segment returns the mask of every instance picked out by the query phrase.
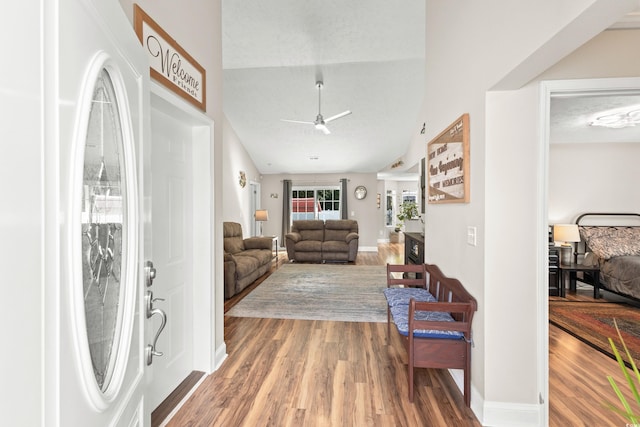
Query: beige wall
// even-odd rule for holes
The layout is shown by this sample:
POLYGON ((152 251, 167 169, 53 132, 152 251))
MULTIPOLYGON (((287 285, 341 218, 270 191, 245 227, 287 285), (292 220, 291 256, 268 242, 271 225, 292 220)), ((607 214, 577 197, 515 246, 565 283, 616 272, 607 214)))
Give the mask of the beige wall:
POLYGON ((538 301, 537 287, 544 278, 538 245, 542 214, 541 188, 543 184, 539 146, 539 99, 536 85, 524 87, 528 82, 638 5, 635 1, 613 2, 601 0, 518 2, 495 0, 479 3, 433 2, 428 0, 426 13, 427 61, 424 116, 427 123, 427 134, 412 142, 412 152, 424 155, 425 144, 464 112, 469 112, 471 127, 471 200, 469 204, 428 205, 426 216, 426 256, 428 261, 438 263, 445 273, 460 279, 479 302, 479 309, 473 326, 475 344, 472 355, 474 399, 471 405, 481 421, 493 425, 544 425, 546 414, 539 397, 546 398, 544 358, 538 346, 546 331, 538 301), (478 227, 478 247, 466 245, 467 226, 478 227))
POLYGON ((637 164, 640 157, 640 143, 551 144, 549 156, 549 224, 573 223, 580 214, 587 212, 640 212, 640 200, 636 186, 640 179, 640 169, 637 164))

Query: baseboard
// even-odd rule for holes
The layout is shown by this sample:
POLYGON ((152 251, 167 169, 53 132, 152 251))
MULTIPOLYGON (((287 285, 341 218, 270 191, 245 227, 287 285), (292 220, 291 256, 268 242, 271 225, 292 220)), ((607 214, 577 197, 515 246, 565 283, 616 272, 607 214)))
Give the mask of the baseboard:
POLYGON ((377 246, 363 246, 358 248, 358 250, 362 252, 378 252, 378 250, 377 246))
POLYGON ((536 427, 545 425, 545 421, 543 418, 543 410, 542 405, 532 404, 518 404, 503 402, 485 402, 484 403, 483 417, 481 420, 483 426, 508 427, 536 427))
POLYGON ((213 371, 216 371, 222 364, 227 357, 226 347, 226 343, 224 341, 216 350, 214 358, 214 364, 213 371))
MULTIPOLYGON (((500 427, 531 427, 544 426, 543 413, 542 405, 530 404, 517 404, 502 402, 487 402, 472 384, 471 389, 471 408, 474 413, 483 426, 500 427)), ((464 371, 460 369, 449 369, 449 372, 460 391, 463 393, 464 385, 464 371)))

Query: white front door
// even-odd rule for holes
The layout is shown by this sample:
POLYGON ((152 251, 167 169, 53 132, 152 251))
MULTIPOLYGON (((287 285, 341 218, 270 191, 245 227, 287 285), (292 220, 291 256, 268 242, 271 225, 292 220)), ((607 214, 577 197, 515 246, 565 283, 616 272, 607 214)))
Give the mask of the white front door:
POLYGON ((51 91, 58 100, 57 115, 49 130, 58 132, 57 171, 47 171, 47 176, 59 179, 58 203, 60 215, 59 248, 47 252, 47 258, 59 260, 59 292, 56 299, 47 300, 45 309, 58 313, 55 326, 59 339, 47 354, 57 360, 57 384, 45 390, 51 424, 66 426, 149 425, 150 419, 145 394, 147 363, 146 356, 145 261, 150 259, 150 236, 145 235, 145 227, 150 227, 144 184, 145 145, 148 141, 149 82, 147 61, 132 28, 118 2, 97 0, 59 0, 59 11, 47 22, 58 27, 59 39, 56 52, 46 52, 52 58, 50 72, 57 72, 57 86, 51 91))
MULTIPOLYGON (((159 337, 156 349, 164 355, 154 360, 150 374, 149 401, 152 408, 156 408, 194 369, 193 339, 194 293, 194 251, 193 194, 192 127, 173 117, 170 111, 162 111, 172 107, 165 103, 160 106, 152 105, 151 113, 152 155, 152 195, 154 262, 159 273, 153 287, 154 297, 163 299, 155 304, 165 311, 170 324, 159 337)), ((159 319, 154 319, 153 330, 159 328, 159 319)))

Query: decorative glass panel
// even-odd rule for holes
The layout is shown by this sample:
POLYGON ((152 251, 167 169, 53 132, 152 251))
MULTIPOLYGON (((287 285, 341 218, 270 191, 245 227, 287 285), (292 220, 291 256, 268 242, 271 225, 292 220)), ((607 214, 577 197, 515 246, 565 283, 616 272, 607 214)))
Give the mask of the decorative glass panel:
POLYGON ((104 392, 108 387, 112 377, 120 332, 122 311, 120 301, 123 274, 121 270, 126 226, 124 222, 126 214, 124 171, 122 154, 123 138, 116 96, 112 82, 107 71, 103 69, 95 85, 90 112, 84 159, 82 215, 82 250, 83 282, 86 328, 95 378, 99 388, 104 392))

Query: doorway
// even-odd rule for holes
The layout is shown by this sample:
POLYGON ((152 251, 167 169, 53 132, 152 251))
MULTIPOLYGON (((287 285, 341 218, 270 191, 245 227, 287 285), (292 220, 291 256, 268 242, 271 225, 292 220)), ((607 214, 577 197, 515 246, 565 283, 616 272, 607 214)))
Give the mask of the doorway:
MULTIPOLYGON (((210 314, 213 309, 212 218, 212 181, 206 178, 213 177, 211 155, 213 124, 209 119, 157 84, 151 84, 151 189, 146 190, 151 197, 153 225, 151 233, 153 257, 157 273, 153 288, 154 297, 160 299, 153 304, 167 312, 167 323, 163 332, 159 335, 156 348, 163 356, 155 358, 149 377, 149 405, 154 409, 194 371, 211 372, 212 349, 211 340, 214 328, 210 314)), ((151 328, 154 335, 160 326, 160 319, 152 318, 153 324, 151 328)))
MULTIPOLYGON (((544 191, 540 192, 541 199, 537 201, 541 209, 541 217, 539 230, 548 230, 549 223, 558 222, 574 222, 576 216, 584 211, 594 211, 593 206, 583 208, 574 206, 576 212, 569 211, 562 213, 550 205, 554 202, 550 198, 550 187, 555 184, 550 180, 555 176, 550 170, 551 146, 554 127, 558 126, 559 121, 556 114, 552 117, 552 103, 554 99, 574 99, 584 101, 585 97, 592 98, 594 103, 612 94, 620 95, 629 94, 637 95, 640 91, 640 78, 618 78, 616 79, 595 79, 573 80, 545 81, 541 82, 540 103, 542 107, 541 122, 541 142, 539 146, 541 162, 540 176, 544 177, 544 191)), ((542 302, 538 307, 539 318, 541 322, 538 330, 547 332, 538 335, 538 345, 539 359, 544 365, 540 370, 545 377, 544 381, 546 389, 545 395, 549 397, 548 382, 548 357, 549 353, 548 336, 548 280, 541 280, 538 284, 538 300, 542 302)), ((541 259, 548 259, 548 238, 542 233, 538 233, 538 252, 541 259)), ((548 278, 547 269, 549 264, 543 263, 543 269, 539 277, 548 278)), ((586 185, 585 190, 591 189, 586 185)), ((603 106, 603 112, 607 108, 603 106)))

